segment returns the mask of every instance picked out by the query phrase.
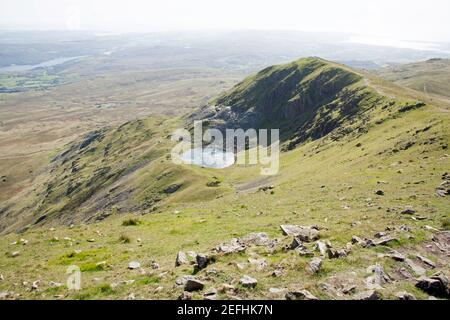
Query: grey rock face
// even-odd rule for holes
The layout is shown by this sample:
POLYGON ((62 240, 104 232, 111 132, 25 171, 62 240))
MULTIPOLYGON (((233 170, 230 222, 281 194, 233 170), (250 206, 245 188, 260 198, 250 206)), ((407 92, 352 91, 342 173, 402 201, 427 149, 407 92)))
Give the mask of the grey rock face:
POLYGON ((280 227, 282 231, 283 234, 286 235, 294 236, 305 242, 311 242, 319 239, 319 232, 316 228, 312 227, 308 227, 295 225, 281 225, 280 227))
POLYGON ((184 286, 184 290, 188 292, 197 291, 202 290, 204 287, 204 283, 194 277, 192 278, 187 280, 184 286))
POLYGON ((130 269, 131 270, 140 268, 140 263, 136 261, 133 261, 128 264, 128 269, 130 269))
POLYGON ((293 290, 288 292, 287 292, 285 296, 286 300, 319 300, 319 299, 306 290, 293 290))
POLYGON ((437 273, 432 276, 428 278, 429 277, 423 277, 419 279, 415 286, 420 289, 429 294, 437 297, 450 298, 450 289, 448 277, 441 273, 437 273))
POLYGON ((182 265, 185 264, 189 264, 189 260, 188 260, 186 255, 183 251, 179 251, 177 254, 175 262, 175 266, 177 267, 182 265))
POLYGON ((202 269, 206 268, 209 262, 209 259, 207 255, 203 254, 197 254, 196 258, 196 262, 198 270, 202 270, 202 269))
POLYGON ((252 288, 256 287, 257 283, 257 280, 249 276, 245 275, 240 279, 240 284, 244 287, 248 288, 252 288))
POLYGON ((355 299, 358 300, 381 300, 382 298, 381 294, 378 291, 374 290, 369 290, 360 293, 354 296, 355 299))
POLYGON ((322 260, 319 258, 313 258, 308 264, 306 268, 306 269, 309 273, 313 274, 317 273, 320 269, 322 264, 322 260))

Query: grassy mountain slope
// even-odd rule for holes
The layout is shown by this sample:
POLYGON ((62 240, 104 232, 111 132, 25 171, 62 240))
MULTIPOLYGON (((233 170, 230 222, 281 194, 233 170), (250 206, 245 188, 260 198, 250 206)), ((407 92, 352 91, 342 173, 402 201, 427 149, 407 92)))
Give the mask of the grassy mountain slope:
POLYGON ((379 76, 403 86, 433 95, 440 95, 450 99, 450 60, 446 59, 431 59, 426 61, 396 66, 377 70, 375 73, 379 76))
POLYGON ((364 133, 372 120, 379 121, 390 112, 398 109, 419 107, 423 105, 411 99, 398 98, 394 99, 380 93, 373 87, 367 85, 367 78, 362 74, 341 65, 317 58, 305 58, 288 64, 269 67, 254 75, 247 78, 227 92, 212 101, 210 106, 205 106, 198 112, 193 114, 193 118, 208 120, 211 127, 260 128, 280 128, 282 140, 287 142, 290 149, 303 142, 318 139, 332 133, 335 139, 347 134, 355 132, 364 133))
MULTIPOLYGON (((193 293, 193 298, 201 300, 208 289, 216 288, 218 298, 283 298, 285 294, 272 294, 269 288, 306 289, 319 298, 338 299, 354 299, 367 289, 368 266, 379 264, 391 279, 377 289, 384 299, 395 299, 396 292, 405 290, 420 298, 428 298, 427 294, 415 287, 418 265, 427 276, 442 270, 448 277, 448 233, 437 231, 449 228, 448 196, 436 194, 437 187, 446 183, 449 159, 447 147, 450 140, 449 115, 442 106, 421 103, 414 99, 415 93, 319 59, 308 59, 294 64, 309 65, 317 72, 307 72, 295 89, 281 90, 281 99, 277 94, 272 115, 276 124, 291 123, 283 133, 285 150, 281 155, 279 175, 267 178, 260 176, 258 166, 234 166, 221 170, 173 165, 167 157, 171 144, 166 137, 180 122, 150 118, 107 130, 86 147, 86 139, 73 144, 53 161, 53 174, 43 174, 41 186, 35 185, 37 195, 28 195, 30 203, 17 212, 13 204, 2 213, 2 219, 10 212, 11 220, 29 216, 29 224, 47 211, 47 218, 23 234, 8 234, 0 239, 0 264, 4 280, 0 281, 0 291, 7 291, 10 298, 123 299, 131 296, 148 299, 178 297, 184 289, 174 283, 179 276, 194 274, 205 282, 205 290, 193 293), (292 237, 281 235, 280 224, 317 225, 322 241, 330 241, 335 248, 349 248, 348 256, 336 259, 323 258, 321 270, 312 275, 305 268, 312 258, 282 247, 292 242, 292 237), (216 255, 214 263, 196 274, 190 264, 173 267, 178 250, 209 253, 212 248, 232 238, 244 236, 252 232, 263 232, 279 241, 272 247, 251 246, 243 253, 216 255), (100 215, 95 207, 102 203, 101 196, 106 190, 121 215, 115 214, 95 224, 79 223, 100 215), (65 283, 67 265, 77 264, 82 270, 82 291, 70 291, 51 282, 65 283), (386 244, 366 248, 348 244, 353 236, 374 239, 380 231, 397 239, 386 244), (310 114, 305 118, 291 117, 303 122, 297 126, 282 114, 287 108, 283 102, 296 97, 305 103, 293 108, 293 115, 304 106, 310 114), (326 94, 319 94, 313 89, 308 96, 303 93, 314 84, 314 79, 341 79, 340 90, 327 89, 326 94), (255 289, 246 288, 238 283, 244 274, 255 278, 259 281, 255 289), (414 263, 395 261, 385 255, 395 249, 414 263), (175 184, 183 185, 172 194, 164 194, 164 189, 175 184), (127 268, 130 261, 139 261, 142 267, 133 271, 127 268), (431 259, 434 269, 423 263, 416 254, 431 259), (206 185, 212 180, 220 180, 220 186, 214 189, 206 185), (151 214, 137 215, 148 212, 146 201, 157 208, 151 214), (49 181, 54 183, 49 197, 44 196, 49 181), (74 227, 58 226, 61 222, 70 223, 74 215, 74 227), (264 259, 263 267, 254 266, 254 259, 264 259), (37 290, 30 290, 32 281, 39 281, 37 290), (33 213, 37 199, 42 212, 33 213), (154 205, 154 194, 164 198, 154 205), (273 189, 265 191, 259 189, 272 184, 273 189), (281 276, 271 276, 275 270, 281 271, 281 276), (331 77, 326 76, 330 69, 336 69, 331 77), (131 194, 120 201, 122 192, 131 194), (404 210, 413 210, 414 214, 404 214, 404 210), (235 289, 226 289, 223 284, 231 285, 235 289), (85 198, 86 190, 94 190, 85 198), (72 193, 66 196, 70 184, 72 193), (344 294, 343 288, 353 288, 344 294)), ((247 80, 215 101, 231 102, 231 114, 238 115, 250 109, 258 98, 254 90, 261 84, 247 80), (247 108, 244 102, 253 102, 247 108)), ((219 107, 215 112, 208 110, 211 123, 223 123, 226 119, 219 107)), ((264 115, 255 118, 259 126, 272 125, 264 115)), ((229 122, 234 125, 248 124, 247 118, 237 117, 229 122)), ((304 243, 316 255, 314 243, 304 243)), ((262 95, 278 81, 270 85, 263 85, 262 95)), ((274 67, 272 71, 277 74, 285 67, 274 67)))
POLYGON ((5 232, 47 223, 64 224, 68 225, 81 221, 88 222, 99 221, 114 213, 127 212, 152 212, 172 194, 171 188, 177 189, 172 201, 196 199, 196 193, 201 193, 203 200, 227 189, 222 187, 209 188, 205 185, 214 179, 187 166, 175 166, 170 159, 170 133, 180 124, 176 121, 151 117, 147 119, 128 122, 120 126, 91 132, 78 141, 68 145, 65 149, 56 152, 48 167, 33 184, 32 189, 27 189, 6 203, 2 210, 0 227, 5 232), (204 188, 197 186, 201 184, 204 188))

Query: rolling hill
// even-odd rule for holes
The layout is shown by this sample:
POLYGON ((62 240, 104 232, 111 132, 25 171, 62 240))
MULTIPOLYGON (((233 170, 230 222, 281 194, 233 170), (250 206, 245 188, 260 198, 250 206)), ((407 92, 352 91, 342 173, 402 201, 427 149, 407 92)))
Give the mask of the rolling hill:
POLYGON ((450 60, 437 58, 421 62, 406 64, 393 67, 379 69, 375 72, 377 75, 400 85, 432 95, 439 95, 450 99, 450 60))

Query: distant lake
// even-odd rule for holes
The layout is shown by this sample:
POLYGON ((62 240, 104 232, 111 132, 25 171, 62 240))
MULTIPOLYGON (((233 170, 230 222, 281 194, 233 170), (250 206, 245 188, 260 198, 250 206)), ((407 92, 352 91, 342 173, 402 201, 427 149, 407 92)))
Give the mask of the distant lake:
POLYGON ((209 168, 222 169, 233 165, 235 161, 234 157, 234 153, 230 152, 224 152, 223 150, 214 148, 195 148, 197 149, 192 149, 182 154, 181 159, 184 162, 188 164, 209 168))
POLYGON ((45 68, 54 66, 62 64, 66 62, 84 57, 85 56, 77 56, 75 57, 67 57, 57 58, 33 65, 12 65, 4 67, 0 67, 0 73, 21 72, 32 70, 38 68, 45 68))

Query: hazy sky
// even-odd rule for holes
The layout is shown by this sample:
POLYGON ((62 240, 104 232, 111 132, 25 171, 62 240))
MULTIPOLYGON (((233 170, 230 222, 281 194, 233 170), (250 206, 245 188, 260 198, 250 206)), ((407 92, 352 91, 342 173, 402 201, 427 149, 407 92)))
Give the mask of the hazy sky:
POLYGON ((366 36, 385 37, 400 40, 441 41, 450 42, 450 0, 269 0, 121 0, 0 0, 0 28, 17 29, 73 29, 124 32, 133 31, 220 29, 285 29, 315 31, 353 32, 366 36))

